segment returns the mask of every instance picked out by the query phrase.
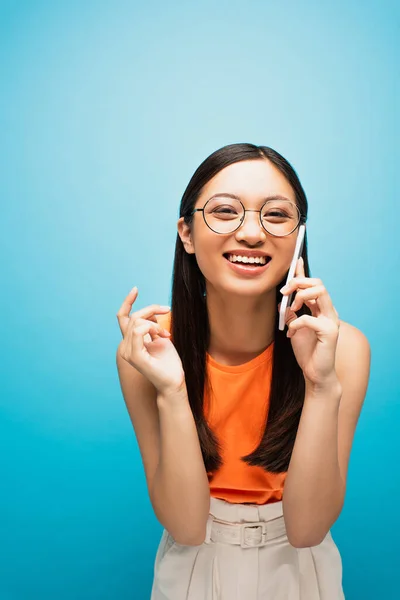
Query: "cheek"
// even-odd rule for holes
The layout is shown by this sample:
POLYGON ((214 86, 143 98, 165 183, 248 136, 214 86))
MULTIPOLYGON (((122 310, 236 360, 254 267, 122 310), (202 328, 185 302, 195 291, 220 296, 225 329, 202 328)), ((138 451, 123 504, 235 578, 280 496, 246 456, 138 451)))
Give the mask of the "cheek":
POLYGON ((203 275, 210 281, 218 277, 220 271, 223 266, 224 257, 223 256, 223 248, 224 240, 220 239, 216 236, 210 235, 206 232, 201 231, 196 237, 194 245, 196 261, 203 275))
POLYGON ((212 280, 218 273, 221 267, 221 262, 218 267, 218 261, 224 260, 222 256, 215 251, 210 247, 206 248, 202 247, 201 250, 197 249, 195 253, 196 260, 200 270, 203 274, 208 280, 212 280))
POLYGON ((294 252, 295 248, 295 241, 290 243, 286 243, 276 244, 273 250, 274 260, 274 268, 276 274, 281 278, 285 277, 290 267, 294 252))
POLYGON ((281 238, 275 238, 273 245, 273 250, 276 255, 282 263, 286 263, 290 264, 292 258, 295 250, 297 236, 292 234, 288 236, 281 238))

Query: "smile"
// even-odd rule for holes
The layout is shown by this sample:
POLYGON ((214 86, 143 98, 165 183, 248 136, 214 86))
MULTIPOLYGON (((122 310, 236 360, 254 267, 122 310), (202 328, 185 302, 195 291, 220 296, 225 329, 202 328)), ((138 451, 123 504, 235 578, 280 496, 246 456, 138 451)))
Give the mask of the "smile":
POLYGON ((244 256, 233 254, 223 255, 231 262, 249 264, 265 265, 271 258, 267 256, 258 256, 254 257, 244 256))
POLYGON ((224 257, 231 269, 240 274, 245 275, 257 275, 263 273, 268 267, 271 261, 271 257, 268 256, 264 257, 242 257, 234 255, 224 255, 224 257))

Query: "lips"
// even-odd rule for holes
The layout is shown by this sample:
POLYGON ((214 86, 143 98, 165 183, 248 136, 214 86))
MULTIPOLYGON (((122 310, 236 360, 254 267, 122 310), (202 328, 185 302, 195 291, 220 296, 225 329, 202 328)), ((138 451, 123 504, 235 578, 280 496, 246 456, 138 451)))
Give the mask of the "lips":
POLYGON ((246 257, 261 257, 272 258, 267 253, 259 251, 241 250, 234 250, 226 252, 222 256, 227 257, 230 255, 234 255, 246 257))
POLYGON ((265 258, 266 262, 265 264, 246 262, 247 263, 240 261, 233 261, 229 260, 229 255, 231 255, 234 253, 225 253, 223 255, 226 260, 232 264, 239 265, 254 267, 263 267, 271 261, 271 256, 263 254, 263 255, 257 254, 259 255, 252 255, 242 254, 239 256, 248 257, 246 258, 255 257, 261 257, 265 258))
POLYGON ((239 275, 246 277, 257 276, 261 274, 266 270, 267 270, 271 261, 270 256, 265 265, 263 265, 252 263, 231 262, 228 258, 224 256, 224 257, 228 264, 229 268, 235 272, 239 275))

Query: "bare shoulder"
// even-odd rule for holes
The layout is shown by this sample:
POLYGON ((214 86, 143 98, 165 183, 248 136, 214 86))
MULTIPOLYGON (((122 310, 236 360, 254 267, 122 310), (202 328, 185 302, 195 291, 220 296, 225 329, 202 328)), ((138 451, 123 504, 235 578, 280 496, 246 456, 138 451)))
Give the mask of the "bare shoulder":
POLYGON ((359 329, 347 322, 340 320, 340 325, 336 356, 336 365, 341 371, 350 362, 352 365, 356 361, 363 363, 367 360, 369 363, 371 353, 369 341, 364 333, 359 329))
POLYGON ((121 389, 128 412, 138 443, 145 471, 148 488, 150 492, 152 482, 159 460, 159 448, 160 444, 159 433, 159 418, 157 402, 157 391, 151 382, 121 356, 118 347, 116 357, 116 361, 121 389))

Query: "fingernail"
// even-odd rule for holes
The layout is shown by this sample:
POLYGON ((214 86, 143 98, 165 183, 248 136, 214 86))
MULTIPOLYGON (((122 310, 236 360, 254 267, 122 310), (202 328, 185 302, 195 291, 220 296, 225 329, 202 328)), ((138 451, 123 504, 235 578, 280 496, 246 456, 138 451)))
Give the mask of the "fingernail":
POLYGON ((280 289, 281 294, 282 293, 285 293, 287 291, 288 287, 286 285, 284 286, 280 289))
POLYGON ((133 287, 130 293, 135 293, 133 292, 137 291, 137 286, 136 286, 134 287, 133 287))
POLYGON ((169 310, 170 312, 171 308, 172 307, 168 306, 160 305, 160 308, 163 310, 169 310))

